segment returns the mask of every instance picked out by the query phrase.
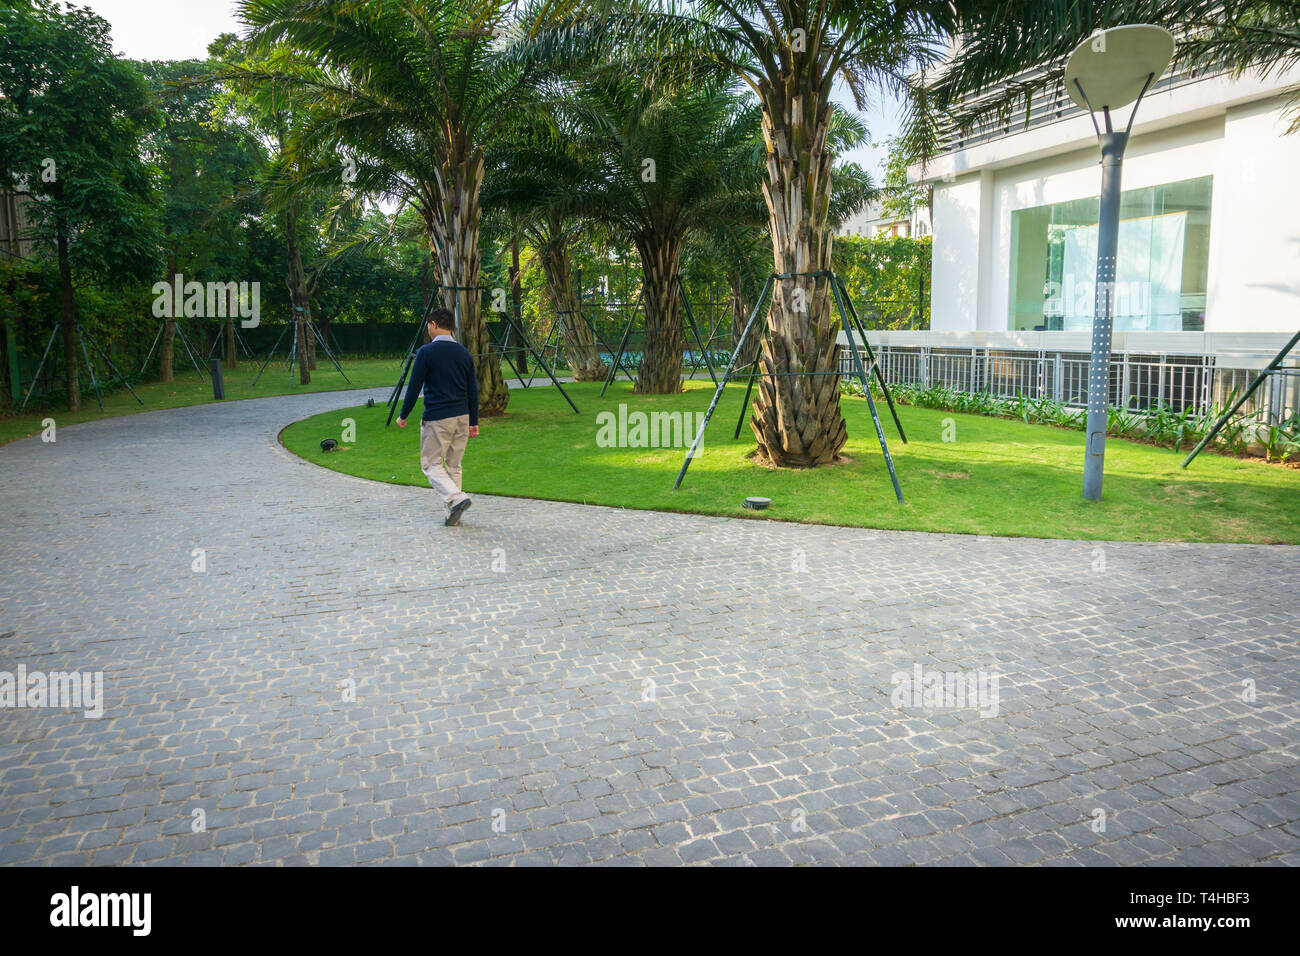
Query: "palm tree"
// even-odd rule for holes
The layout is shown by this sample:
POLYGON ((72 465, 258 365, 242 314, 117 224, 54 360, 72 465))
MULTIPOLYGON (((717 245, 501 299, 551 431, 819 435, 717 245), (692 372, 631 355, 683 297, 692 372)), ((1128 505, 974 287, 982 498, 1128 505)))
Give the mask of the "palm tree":
POLYGON ((395 197, 417 208, 422 216, 437 265, 440 303, 458 315, 460 341, 473 355, 477 369, 481 414, 500 414, 509 398, 481 309, 480 198, 487 148, 528 106, 540 70, 535 63, 507 56, 497 36, 511 23, 513 3, 502 0, 240 0, 241 15, 253 28, 253 41, 268 49, 291 51, 267 77, 292 87, 304 114, 300 134, 305 150, 333 146, 340 152, 340 166, 351 170, 358 191, 395 197))
POLYGON ((757 417, 760 449, 773 464, 806 467, 832 463, 847 439, 836 372, 838 367, 837 325, 826 274, 831 264, 830 204, 833 154, 828 145, 834 82, 840 77, 863 110, 870 88, 905 93, 910 72, 935 60, 941 53, 940 41, 955 21, 955 6, 940 0, 877 2, 873 0, 699 0, 680 6, 671 0, 542 0, 551 22, 568 22, 576 32, 584 21, 621 20, 651 32, 656 41, 645 47, 666 50, 678 58, 685 50, 744 81, 758 97, 766 152, 766 198, 775 273, 791 277, 777 282, 768 321, 772 371, 782 375, 759 397, 757 417))
MULTIPOLYGON (((733 344, 738 342, 771 269, 771 240, 766 230, 767 218, 763 199, 756 195, 754 206, 747 214, 714 219, 697 243, 707 249, 714 260, 720 261, 731 293, 731 327, 733 344)), ((834 229, 881 194, 868 173, 855 163, 845 162, 834 166, 832 194, 828 218, 829 225, 834 229)), ((868 131, 860 119, 838 106, 833 108, 829 139, 832 152, 837 154, 862 144, 868 140, 868 131)), ((734 362, 736 368, 749 367, 756 357, 760 337, 757 328, 752 331, 734 362)), ((761 151, 756 158, 761 163, 761 151)))
MULTIPOLYGON (((571 132, 548 120, 520 123, 489 152, 483 198, 486 206, 512 218, 515 229, 533 248, 536 262, 541 266, 570 371, 577 381, 602 381, 607 371, 594 334, 579 312, 580 302, 572 270, 571 246, 581 237, 586 221, 566 212, 566 206, 586 174, 584 162, 594 158, 583 156, 571 132)), ((549 99, 564 95, 560 89, 552 87, 549 99)))
POLYGON ((558 199, 561 210, 607 224, 634 244, 641 262, 646 341, 635 390, 641 393, 668 394, 681 391, 684 340, 680 287, 681 260, 689 235, 717 220, 744 217, 757 201, 760 170, 755 155, 758 127, 758 106, 738 95, 729 81, 716 79, 691 84, 664 85, 609 75, 582 81, 570 100, 557 107, 564 123, 573 125, 580 154, 594 159, 583 164, 582 181, 558 199))

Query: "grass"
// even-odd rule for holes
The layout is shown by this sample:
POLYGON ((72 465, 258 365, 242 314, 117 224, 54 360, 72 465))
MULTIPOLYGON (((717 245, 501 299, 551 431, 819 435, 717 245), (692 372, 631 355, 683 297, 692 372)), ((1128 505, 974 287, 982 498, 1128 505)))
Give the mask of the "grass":
MULTIPOLYGON (((744 388, 729 385, 680 490, 671 489, 685 452, 681 449, 597 447, 597 414, 626 403, 629 411, 704 411, 713 391, 708 381, 693 381, 677 396, 635 396, 622 380, 600 399, 598 383, 566 386, 582 413, 575 416, 552 387, 512 392, 508 415, 482 421, 481 437, 471 440, 464 477, 466 491, 644 509, 889 529, 1073 539, 1280 543, 1300 544, 1300 472, 1251 460, 1204 454, 1186 471, 1178 467, 1185 453, 1112 438, 1107 445, 1105 497, 1099 504, 1082 500, 1082 436, 1076 432, 1015 421, 912 407, 899 409, 911 444, 901 444, 886 416, 886 429, 907 504, 896 504, 864 400, 846 395, 843 405, 850 436, 843 465, 812 470, 765 469, 747 458, 755 443, 747 425, 738 441, 732 439, 744 388), (743 498, 755 495, 771 497, 774 506, 761 514, 741 508, 743 498), (946 419, 955 422, 955 442, 942 441, 946 419)), ((292 424, 281 434, 284 445, 306 459, 340 472, 392 483, 428 486, 418 467, 418 427, 384 429, 384 409, 359 407, 324 414, 292 424), (356 442, 327 454, 318 448, 321 438, 339 438, 342 418, 356 420, 356 442)))
MULTIPOLYGON (((74 414, 58 407, 0 418, 0 444, 41 433, 43 418, 53 418, 59 426, 142 412, 211 403, 213 399, 211 381, 191 368, 177 372, 172 383, 144 383, 132 385, 145 405, 141 405, 123 388, 104 396, 105 411, 101 412, 83 368, 82 377, 82 407, 74 414)), ((291 385, 282 360, 269 364, 255 389, 251 384, 263 362, 260 358, 256 362, 242 361, 237 370, 224 370, 226 401, 277 395, 394 385, 401 371, 401 360, 344 360, 339 362, 353 384, 349 385, 327 360, 321 361, 308 386, 291 385)))

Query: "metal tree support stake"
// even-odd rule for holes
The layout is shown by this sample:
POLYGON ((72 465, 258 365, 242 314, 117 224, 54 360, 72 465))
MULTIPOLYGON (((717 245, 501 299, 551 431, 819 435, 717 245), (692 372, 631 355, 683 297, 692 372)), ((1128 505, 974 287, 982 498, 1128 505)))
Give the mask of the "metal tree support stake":
MULTIPOLYGON (((856 315, 845 289, 836 275, 830 271, 769 275, 739 338, 733 348, 728 363, 673 486, 674 490, 680 487, 691 461, 698 453, 704 434, 727 384, 734 379, 746 378, 748 385, 741 414, 742 423, 755 378, 801 377, 824 375, 839 376, 840 372, 760 372, 757 359, 745 375, 732 374, 737 360, 774 282, 799 277, 828 278, 831 295, 847 338, 857 377, 863 388, 864 394, 898 503, 904 503, 901 487, 870 387, 868 373, 859 350, 851 316, 856 315)), ((902 438, 902 427, 895 411, 894 418, 902 438)), ((863 344, 870 348, 862 332, 863 344)))
MULTIPOLYGON (((468 287, 449 286, 435 283, 426 302, 407 352, 401 373, 388 399, 386 427, 390 426, 404 396, 404 389, 429 318, 435 298, 440 290, 463 291, 485 291, 490 287, 480 286, 468 287)), ((553 371, 537 353, 530 339, 520 325, 516 324, 512 313, 506 310, 504 320, 508 328, 502 333, 502 341, 498 342, 492 334, 490 325, 485 322, 490 345, 508 362, 522 383, 522 375, 506 353, 504 343, 510 332, 515 332, 524 343, 529 353, 537 360, 559 392, 576 414, 580 411, 556 377, 553 371)), ((456 320, 458 336, 460 321, 457 311, 456 320)))

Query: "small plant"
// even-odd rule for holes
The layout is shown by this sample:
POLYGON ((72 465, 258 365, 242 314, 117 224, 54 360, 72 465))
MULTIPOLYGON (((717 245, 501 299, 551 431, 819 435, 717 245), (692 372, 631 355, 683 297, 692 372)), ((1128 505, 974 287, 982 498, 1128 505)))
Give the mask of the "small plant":
POLYGON ((1143 426, 1142 417, 1125 409, 1110 407, 1108 414, 1107 434, 1119 438, 1131 438, 1140 432, 1143 426))
POLYGON ((1215 443, 1228 453, 1238 455, 1245 454, 1250 444, 1249 436, 1250 422, 1242 416, 1238 416, 1225 423, 1217 434, 1215 443))
POLYGON ((1292 433, 1284 422, 1269 425, 1262 429, 1259 436, 1264 448, 1266 461, 1275 461, 1283 463, 1300 454, 1300 436, 1292 433))
MULTIPOLYGON (((968 392, 940 384, 923 387, 917 383, 898 383, 889 389, 896 404, 971 414, 1017 419, 1028 424, 1043 424, 1074 430, 1086 429, 1086 410, 1045 397, 1034 399, 1019 392, 1013 397, 994 396, 990 391, 968 392)), ((1163 402, 1145 412, 1127 408, 1109 408, 1107 432, 1111 437, 1143 441, 1177 450, 1193 447, 1201 441, 1222 414, 1223 406, 1216 406, 1199 415, 1191 405, 1178 412, 1163 402)), ((1269 461, 1300 461, 1300 410, 1259 435, 1269 461)), ((1248 451, 1257 422, 1245 415, 1236 415, 1222 426, 1213 445, 1214 451, 1241 456, 1248 451)), ((862 388, 855 378, 845 376, 840 387, 845 394, 862 395, 862 388)), ((872 396, 884 399, 877 382, 871 381, 872 396)), ((1227 398, 1230 406, 1235 392, 1227 398)))

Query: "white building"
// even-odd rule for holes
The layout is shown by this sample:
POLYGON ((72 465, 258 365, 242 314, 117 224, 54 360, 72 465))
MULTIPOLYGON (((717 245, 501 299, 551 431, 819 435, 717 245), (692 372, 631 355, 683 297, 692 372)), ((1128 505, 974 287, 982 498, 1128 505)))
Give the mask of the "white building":
MULTIPOLYGON (((1162 404, 1210 412, 1246 386, 1300 328, 1300 135, 1286 135, 1285 90, 1300 83, 1300 68, 1267 78, 1166 74, 1143 99, 1123 163, 1123 191, 1109 397, 1113 405, 1146 409, 1162 404)), ((1061 93, 1040 98, 1031 112, 948 139, 946 150, 924 170, 911 168, 911 180, 932 186, 932 319, 930 331, 868 331, 887 380, 1012 396, 1046 397, 1080 406, 1086 401, 1094 294, 1100 155, 1092 120, 1061 93)), ((1300 406, 1300 355, 1296 349, 1287 367, 1272 374, 1247 409, 1280 420, 1300 406)), ((1122 127, 1130 112, 1124 108, 1115 119, 1122 127)))
MULTIPOLYGON (((1251 337, 1261 348, 1300 329, 1300 135, 1285 135, 1284 90, 1300 82, 1300 69, 1267 78, 1166 75, 1142 101, 1123 165, 1123 200, 1116 301, 1116 348, 1123 348, 1124 334, 1142 341, 1142 350, 1211 354, 1225 333, 1276 333, 1251 337)), ((932 329, 937 332, 988 333, 998 340, 1021 340, 1039 347, 1056 347, 1057 336, 1000 335, 996 333, 1061 332, 1059 342, 1086 340, 1092 319, 1100 155, 1093 123, 1062 94, 1036 105, 1027 125, 1024 114, 948 142, 949 148, 923 171, 913 166, 912 178, 933 185, 932 329)))
POLYGON ((917 203, 910 217, 900 219, 885 214, 879 202, 872 202, 859 212, 845 220, 843 224, 836 230, 836 235, 849 235, 871 237, 882 236, 924 237, 930 234, 929 209, 917 203))

